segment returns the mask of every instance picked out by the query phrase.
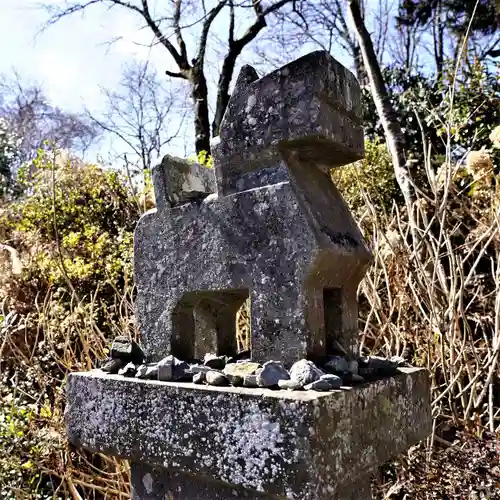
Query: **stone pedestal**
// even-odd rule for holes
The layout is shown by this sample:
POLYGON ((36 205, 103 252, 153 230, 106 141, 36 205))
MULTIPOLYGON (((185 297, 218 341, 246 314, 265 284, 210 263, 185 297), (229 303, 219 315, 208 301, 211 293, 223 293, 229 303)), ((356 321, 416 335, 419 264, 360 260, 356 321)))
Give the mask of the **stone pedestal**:
POLYGON ((320 392, 201 386, 189 383, 172 383, 131 379, 105 374, 99 371, 71 374, 68 381, 66 422, 70 441, 79 447, 128 459, 135 463, 161 468, 153 474, 142 465, 134 465, 136 479, 145 469, 139 484, 135 479, 136 498, 155 498, 155 491, 171 488, 175 499, 233 498, 224 494, 240 488, 248 490, 242 498, 264 498, 310 500, 345 499, 348 491, 358 491, 369 482, 369 474, 386 461, 427 436, 431 426, 429 383, 425 369, 401 369, 399 375, 363 385, 347 391, 320 392), (193 478, 180 489, 176 486, 189 476, 193 478), (212 489, 214 495, 205 497, 201 494, 212 489))

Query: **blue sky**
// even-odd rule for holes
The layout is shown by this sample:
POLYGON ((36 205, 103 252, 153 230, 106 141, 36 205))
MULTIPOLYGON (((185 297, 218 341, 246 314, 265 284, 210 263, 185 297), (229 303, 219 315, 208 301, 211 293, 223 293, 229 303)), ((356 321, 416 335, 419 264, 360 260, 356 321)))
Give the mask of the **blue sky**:
MULTIPOLYGON (((135 58, 148 60, 162 75, 165 69, 176 70, 171 57, 160 47, 147 48, 153 39, 149 30, 141 29, 137 16, 120 7, 109 11, 100 6, 94 6, 86 10, 84 15, 76 14, 61 21, 42 33, 37 34, 47 18, 47 13, 38 8, 41 0, 0 0, 0 73, 9 75, 15 69, 23 80, 39 82, 54 105, 72 111, 81 111, 86 107, 96 114, 103 108, 104 102, 100 87, 113 89, 119 80, 123 65, 135 58)), ((190 123, 183 136, 169 148, 169 153, 182 155, 187 153, 192 142, 190 123)), ((214 50, 210 57, 212 65, 208 67, 208 76, 213 86, 217 75, 217 54, 214 50)), ((100 147, 99 152, 106 156, 108 149, 121 147, 106 141, 100 147)), ((227 25, 222 17, 214 27, 226 33, 227 25)), ((255 62, 255 55, 252 60, 251 50, 239 62, 255 62)), ((349 61, 339 53, 337 58, 345 64, 349 61)), ((304 53, 314 48, 303 46, 300 52, 304 53)), ((188 48, 192 48, 193 39, 187 40, 188 48)), ((55 5, 63 0, 52 0, 55 5)))

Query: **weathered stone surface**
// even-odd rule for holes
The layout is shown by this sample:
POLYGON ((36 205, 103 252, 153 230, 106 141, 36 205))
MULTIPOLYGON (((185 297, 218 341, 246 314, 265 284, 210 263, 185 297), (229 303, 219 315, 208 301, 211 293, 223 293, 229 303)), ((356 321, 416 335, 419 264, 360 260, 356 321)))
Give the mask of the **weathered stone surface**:
POLYGON ((352 360, 348 362, 348 372, 352 374, 358 374, 359 368, 359 364, 357 360, 352 360))
MULTIPOLYGON (((214 171, 167 156, 152 172, 157 208, 143 215, 137 226, 134 241, 134 271, 137 288, 136 317, 149 361, 163 359, 157 366, 141 367, 135 379, 105 374, 102 370, 68 376, 66 422, 71 443, 88 449, 132 460, 132 497, 137 500, 225 500, 229 498, 283 500, 368 500, 370 471, 430 433, 430 390, 426 371, 398 368, 400 362, 362 360, 356 371, 357 335, 357 287, 372 256, 342 197, 330 180, 328 169, 362 158, 363 148, 359 86, 352 75, 325 52, 316 51, 259 80, 252 67, 243 67, 212 148, 218 193, 214 193, 214 171), (235 315, 248 298, 251 305, 251 353, 237 354, 235 315), (365 369, 370 379, 391 367, 395 376, 353 387, 343 386, 341 378, 325 373, 305 358, 333 362, 331 368, 353 383, 365 369), (217 353, 202 368, 195 365, 208 353, 217 353), (157 380, 191 380, 183 383, 146 380, 154 369, 157 380), (279 391, 257 388, 258 384, 288 389, 279 391), (239 370, 230 366, 240 359, 246 359, 239 370), (296 391, 309 382, 311 391, 296 391), (228 382, 245 387, 224 387, 228 382), (251 368, 250 358, 260 364, 251 368), (286 379, 291 366, 292 381, 286 379)), ((123 338, 112 351, 124 362, 143 362, 130 358, 123 338)))
POLYGON ((268 389, 224 388, 123 378, 98 371, 70 375, 68 380, 66 422, 71 443, 84 448, 187 473, 200 474, 226 483, 259 491, 278 498, 304 500, 329 500, 339 498, 337 494, 401 451, 427 436, 431 428, 429 379, 425 370, 401 368, 401 374, 346 391, 329 393, 309 392, 273 391, 268 389))
POLYGON ((246 78, 239 79, 220 126, 220 142, 212 149, 216 170, 219 195, 240 191, 254 187, 254 176, 248 175, 258 171, 263 173, 263 167, 272 167, 266 173, 269 178, 265 183, 273 184, 273 167, 280 159, 284 147, 290 148, 299 155, 302 161, 322 164, 326 168, 349 163, 362 158, 364 145, 361 115, 361 106, 359 84, 352 73, 336 61, 326 51, 317 51, 304 56, 258 80, 251 81, 257 75, 249 76, 248 67, 243 69, 246 78))
POLYGON ((282 379, 278 381, 278 384, 279 388, 283 389, 292 390, 299 390, 303 389, 303 385, 296 381, 289 379, 286 380, 282 379))
POLYGON ((157 378, 161 381, 182 381, 191 380, 192 376, 191 366, 186 362, 178 359, 171 355, 168 355, 157 363, 157 367, 158 373, 157 378))
POLYGON ((264 364, 257 377, 257 383, 259 387, 272 387, 278 385, 279 380, 287 380, 291 378, 281 362, 273 361, 269 361, 264 364))
POLYGON ((127 363, 120 359, 109 359, 104 362, 100 368, 103 371, 111 374, 115 374, 127 363))
POLYGON ((145 379, 157 379, 158 377, 158 367, 157 363, 147 363, 149 364, 142 365, 138 367, 136 374, 136 378, 145 379))
MULTIPOLYGON (((196 318, 201 317, 216 337, 217 355, 236 355, 234 319, 237 311, 249 296, 251 304, 252 359, 261 363, 274 359, 282 360, 286 368, 301 358, 331 354, 337 340, 353 354, 357 349, 357 288, 371 258, 371 254, 348 208, 326 172, 332 166, 348 163, 362 156, 363 141, 360 117, 359 87, 353 75, 324 52, 316 52, 252 83, 253 77, 247 70, 233 96, 221 126, 220 141, 213 153, 219 185, 218 196, 169 208, 150 211, 141 218, 136 228, 134 246, 135 281, 137 286, 136 313, 145 348, 151 359, 159 359, 169 353, 183 359, 194 359, 200 339, 196 318)), ((154 182, 157 199, 165 198, 165 206, 169 205, 164 184, 154 182)))
POLYGON ((126 337, 122 336, 118 336, 113 340, 110 352, 110 359, 119 359, 127 363, 131 362, 138 365, 142 363, 144 359, 144 353, 139 345, 135 341, 131 340, 126 337))
MULTIPOLYGON (((275 500, 279 497, 253 491, 225 483, 158 467, 153 467, 143 464, 131 463, 132 500, 225 500, 229 499, 240 500, 275 500)), ((369 477, 361 477, 355 486, 339 493, 335 499, 329 496, 328 500, 372 500, 369 477)), ((293 499, 293 497, 288 497, 287 500, 293 499)))
POLYGON ((361 358, 359 362, 359 374, 364 377, 369 377, 374 378, 384 376, 391 376, 397 373, 398 369, 399 361, 393 362, 392 360, 388 359, 378 356, 370 356, 365 358, 361 358))
POLYGON ((331 374, 325 374, 327 375, 322 375, 319 380, 325 381, 330 385, 332 389, 337 389, 341 387, 343 383, 343 379, 341 377, 331 374))
POLYGON ((132 363, 127 363, 124 367, 119 370, 118 373, 119 375, 129 377, 133 377, 136 375, 137 369, 136 365, 132 363))
POLYGON ((323 366, 324 369, 329 372, 340 373, 344 373, 349 370, 349 366, 348 362, 344 357, 340 356, 331 356, 328 360, 323 366))
POLYGON ((157 210, 162 211, 173 206, 196 200, 202 199, 212 193, 216 193, 216 188, 214 170, 186 160, 168 155, 166 155, 159 164, 153 167, 152 172, 152 177, 155 190, 155 195, 157 210))
POLYGON ((205 379, 208 384, 214 386, 223 386, 228 385, 228 380, 225 375, 220 372, 214 371, 210 371, 205 374, 205 379))
POLYGON ((324 372, 316 366, 313 362, 308 360, 302 359, 293 364, 289 372, 291 379, 299 383, 304 386, 313 382, 320 379, 324 372))
POLYGON ((250 362, 241 362, 237 363, 230 363, 226 365, 223 371, 227 375, 235 375, 245 377, 246 375, 250 375, 254 374, 258 370, 260 366, 258 363, 250 362))
POLYGON ((226 364, 226 356, 218 356, 208 353, 207 353, 204 358, 204 365, 217 370, 223 370, 226 364))
POLYGON ((197 372, 199 373, 195 373, 193 377, 193 383, 197 384, 201 384, 206 381, 206 372, 197 372))
POLYGON ((243 386, 249 388, 257 388, 258 386, 257 377, 256 373, 251 375, 247 375, 243 377, 243 386))
POLYGON ((325 380, 320 379, 304 386, 304 389, 308 391, 315 391, 326 392, 330 391, 334 388, 330 382, 325 380))

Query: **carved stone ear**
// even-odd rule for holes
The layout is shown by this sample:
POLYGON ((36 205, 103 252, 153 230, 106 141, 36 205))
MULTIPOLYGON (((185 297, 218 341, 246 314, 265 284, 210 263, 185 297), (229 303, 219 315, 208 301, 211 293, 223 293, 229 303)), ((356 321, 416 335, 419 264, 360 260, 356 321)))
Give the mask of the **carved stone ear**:
POLYGON ((247 88, 249 84, 259 79, 258 75, 256 71, 252 66, 248 65, 244 65, 241 69, 236 81, 234 90, 231 96, 231 99, 235 99, 240 94, 247 88))

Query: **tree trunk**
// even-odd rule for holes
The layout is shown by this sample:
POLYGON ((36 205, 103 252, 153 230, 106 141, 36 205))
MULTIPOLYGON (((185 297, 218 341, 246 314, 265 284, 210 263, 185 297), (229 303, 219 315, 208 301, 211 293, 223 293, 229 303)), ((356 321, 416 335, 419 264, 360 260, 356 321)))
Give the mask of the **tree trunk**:
POLYGON ((395 113, 378 63, 370 36, 364 24, 361 14, 358 0, 349 0, 349 9, 354 24, 357 40, 359 44, 368 78, 373 99, 383 127, 388 147, 391 155, 396 178, 405 200, 410 217, 412 208, 412 190, 409 171, 406 163, 404 141, 399 122, 395 113))
POLYGON ((208 101, 208 92, 206 79, 203 71, 196 63, 191 70, 191 78, 192 91, 191 95, 194 103, 195 115, 195 147, 197 155, 204 150, 208 156, 211 152, 210 141, 210 127, 208 101))
POLYGON ((353 46, 353 56, 355 65, 356 73, 357 78, 362 88, 366 87, 368 84, 368 80, 363 60, 363 57, 358 43, 353 46))
POLYGON ((218 82, 216 108, 214 118, 212 124, 212 133, 213 137, 218 136, 221 122, 230 99, 229 90, 230 83, 232 79, 237 58, 240 52, 241 51, 236 52, 230 52, 225 59, 223 65, 221 73, 218 82))

